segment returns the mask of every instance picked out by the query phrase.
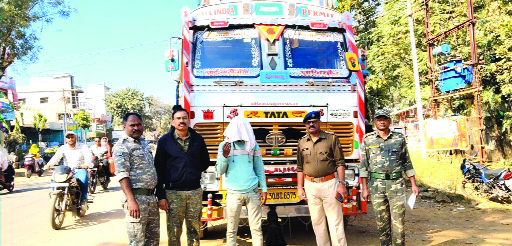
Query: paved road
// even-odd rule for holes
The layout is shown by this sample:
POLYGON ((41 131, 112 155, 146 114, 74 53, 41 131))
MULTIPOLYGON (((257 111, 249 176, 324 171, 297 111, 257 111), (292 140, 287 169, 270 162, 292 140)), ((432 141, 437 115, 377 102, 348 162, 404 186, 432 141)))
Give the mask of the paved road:
MULTIPOLYGON (((2 246, 13 245, 50 245, 54 246, 63 245, 128 245, 128 240, 125 229, 124 214, 120 205, 119 198, 122 192, 117 179, 113 179, 108 190, 104 192, 100 186, 94 195, 94 200, 84 218, 73 217, 69 211, 65 217, 63 227, 59 230, 53 230, 50 225, 50 204, 49 191, 50 175, 46 174, 42 177, 33 176, 29 179, 22 177, 16 177, 16 188, 11 194, 3 190, 0 195, 1 237, 0 242, 2 246)), ((315 245, 314 236, 310 225, 308 229, 299 219, 291 219, 292 238, 289 234, 289 224, 284 224, 283 229, 286 240, 289 245, 315 245)), ((225 245, 225 224, 220 224, 209 228, 208 232, 201 241, 201 245, 225 245)), ((346 229, 349 243, 358 241, 357 237, 362 237, 362 232, 371 243, 364 245, 373 245, 378 243, 375 233, 363 227, 352 226, 346 229)), ((239 230, 239 245, 251 245, 249 226, 241 226, 239 230)), ((167 245, 167 238, 165 226, 165 213, 161 212, 161 234, 160 245, 167 245)), ((263 229, 266 236, 269 227, 264 225, 263 229)), ((182 245, 186 245, 186 242, 182 236, 182 245)), ((359 217, 358 220, 370 218, 359 217)))

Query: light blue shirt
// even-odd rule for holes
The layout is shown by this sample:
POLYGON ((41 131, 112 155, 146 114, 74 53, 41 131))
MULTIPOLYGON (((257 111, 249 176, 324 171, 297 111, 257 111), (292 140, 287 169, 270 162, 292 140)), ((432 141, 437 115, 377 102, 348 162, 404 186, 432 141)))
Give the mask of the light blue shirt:
POLYGON ((258 184, 262 192, 267 192, 266 178, 261 153, 258 145, 256 144, 252 151, 245 151, 245 142, 241 141, 233 142, 231 145, 231 151, 226 159, 223 155, 223 148, 225 141, 224 141, 219 145, 216 166, 216 170, 220 175, 225 174, 227 190, 233 193, 246 193, 255 188, 258 184))

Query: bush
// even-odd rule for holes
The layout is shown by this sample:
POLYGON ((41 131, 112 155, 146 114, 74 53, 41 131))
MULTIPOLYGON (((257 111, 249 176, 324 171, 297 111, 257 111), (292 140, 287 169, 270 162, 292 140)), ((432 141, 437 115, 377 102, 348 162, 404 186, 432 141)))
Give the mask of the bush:
POLYGON ((10 132, 12 133, 8 134, 5 140, 5 146, 8 152, 9 153, 13 152, 18 156, 18 160, 22 160, 23 158, 22 146, 26 143, 27 139, 27 137, 23 134, 16 132, 10 132))

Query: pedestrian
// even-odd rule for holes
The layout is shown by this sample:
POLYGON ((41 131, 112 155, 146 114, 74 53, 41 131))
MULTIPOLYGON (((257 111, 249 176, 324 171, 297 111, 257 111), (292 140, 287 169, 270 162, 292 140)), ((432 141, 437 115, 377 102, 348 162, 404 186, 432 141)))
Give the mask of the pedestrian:
POLYGON ((123 119, 123 128, 126 135, 120 138, 113 148, 113 152, 116 168, 116 173, 123 191, 122 204, 125 213, 125 217, 130 246, 149 245, 158 245, 160 236, 159 229, 159 214, 157 200, 155 194, 155 189, 157 182, 157 176, 150 148, 145 140, 142 136, 143 130, 142 116, 137 113, 126 113, 123 119))
POLYGON ((348 195, 345 179, 345 162, 342 147, 337 136, 333 133, 325 132, 320 129, 321 121, 320 122, 321 112, 317 111, 312 111, 307 114, 303 120, 306 128, 307 134, 299 140, 297 152, 297 167, 298 193, 300 200, 307 200, 310 213, 313 229, 315 233, 317 245, 322 246, 331 245, 338 245, 343 246, 347 245, 344 231, 343 218, 343 213, 341 205, 337 198, 345 199, 348 195), (326 224, 326 217, 329 226, 330 238, 326 224), (338 175, 338 180, 334 179, 336 171, 338 175))
POLYGON ((251 125, 245 118, 235 117, 230 123, 224 132, 225 140, 219 144, 216 166, 216 170, 219 175, 225 174, 227 194, 226 197, 227 229, 226 236, 228 246, 237 246, 237 234, 241 209, 243 204, 247 206, 249 224, 252 237, 252 245, 263 246, 263 237, 261 225, 262 221, 262 206, 266 203, 267 197, 267 190, 264 166, 260 150, 255 138, 251 125))
POLYGON ((167 212, 167 223, 168 245, 181 245, 180 240, 182 232, 182 226, 184 219, 186 223, 188 245, 200 245, 199 237, 202 211, 202 199, 203 191, 200 184, 202 173, 210 166, 210 159, 206 144, 202 136, 189 127, 190 121, 188 112, 179 105, 173 106, 172 121, 172 126, 169 132, 159 139, 155 156, 155 165, 158 176, 158 182, 156 190, 159 201, 159 208, 167 212))
POLYGON ((46 165, 48 167, 59 165, 61 160, 63 160, 63 165, 69 167, 73 172, 75 177, 78 181, 81 193, 81 210, 86 211, 88 208, 88 204, 87 200, 88 194, 88 168, 92 168, 95 166, 92 162, 92 155, 90 150, 86 144, 78 143, 77 140, 76 135, 73 131, 69 131, 65 133, 65 138, 66 144, 59 148, 55 154, 46 165))
POLYGON ((366 134, 362 141, 361 152, 360 174, 363 188, 362 195, 366 200, 371 192, 371 197, 372 205, 376 214, 376 218, 380 236, 381 245, 405 245, 405 236, 404 227, 406 191, 403 173, 408 177, 412 185, 412 192, 417 195, 419 192, 415 179, 415 173, 408 152, 405 139, 402 134, 390 131, 389 127, 391 123, 389 111, 385 109, 377 109, 375 115, 375 119, 374 124, 377 131, 366 134))

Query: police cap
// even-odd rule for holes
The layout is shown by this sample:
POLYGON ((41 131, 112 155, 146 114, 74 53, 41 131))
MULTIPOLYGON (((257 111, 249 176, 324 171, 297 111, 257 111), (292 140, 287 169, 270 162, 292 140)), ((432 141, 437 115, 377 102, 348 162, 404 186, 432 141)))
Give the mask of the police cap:
POLYGON ((303 120, 303 123, 305 123, 309 120, 314 119, 318 119, 319 121, 321 114, 319 111, 312 111, 308 113, 303 120))

